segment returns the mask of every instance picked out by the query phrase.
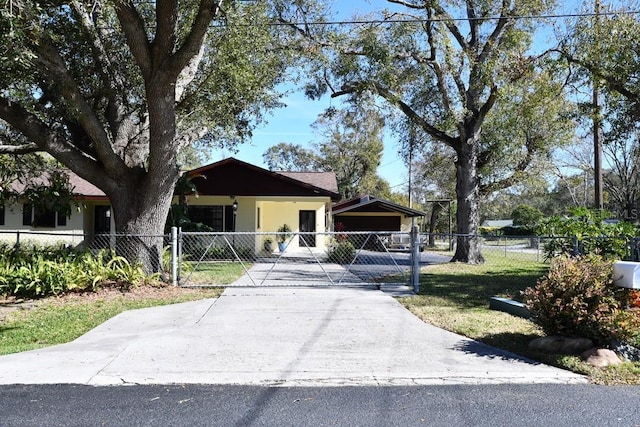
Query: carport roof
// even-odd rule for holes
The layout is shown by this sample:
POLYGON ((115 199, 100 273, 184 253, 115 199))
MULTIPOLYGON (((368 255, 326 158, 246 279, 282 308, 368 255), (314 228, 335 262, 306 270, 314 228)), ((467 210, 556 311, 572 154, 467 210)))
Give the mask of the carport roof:
POLYGON ((365 195, 334 204, 332 210, 333 215, 337 215, 348 212, 398 212, 403 214, 408 217, 417 217, 426 215, 424 212, 403 206, 387 200, 378 198, 370 195, 365 195))

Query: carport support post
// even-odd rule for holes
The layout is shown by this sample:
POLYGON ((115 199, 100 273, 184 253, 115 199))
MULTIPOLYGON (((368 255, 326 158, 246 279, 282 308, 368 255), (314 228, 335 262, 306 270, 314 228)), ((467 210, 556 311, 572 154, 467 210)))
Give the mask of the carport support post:
POLYGON ((419 261, 420 259, 419 250, 420 246, 419 239, 419 231, 418 226, 414 225, 411 230, 411 284, 413 288, 414 293, 418 294, 420 289, 420 265, 419 261))
POLYGON ((177 286, 177 260, 178 238, 177 227, 172 227, 171 230, 171 269, 172 285, 177 286))

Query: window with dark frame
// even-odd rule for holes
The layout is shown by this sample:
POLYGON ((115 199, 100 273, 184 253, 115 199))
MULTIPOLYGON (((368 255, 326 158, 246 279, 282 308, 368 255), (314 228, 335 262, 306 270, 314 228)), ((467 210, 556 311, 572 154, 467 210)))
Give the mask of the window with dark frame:
POLYGON ((188 215, 190 220, 195 223, 200 223, 212 228, 216 232, 223 232, 233 231, 233 211, 231 205, 191 205, 189 208, 188 215))
POLYGON ((66 217, 63 215, 59 215, 55 210, 50 210, 37 214, 35 213, 33 205, 29 203, 23 204, 22 218, 22 224, 25 226, 51 228, 55 228, 56 224, 60 226, 66 225, 66 217))

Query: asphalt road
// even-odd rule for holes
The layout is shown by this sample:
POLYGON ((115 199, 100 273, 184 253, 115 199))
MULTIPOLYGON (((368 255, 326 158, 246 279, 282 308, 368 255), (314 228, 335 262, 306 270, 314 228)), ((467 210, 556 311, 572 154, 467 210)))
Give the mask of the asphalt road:
POLYGON ((94 387, 73 385, 25 386, 12 385, 0 387, 0 426, 358 426, 475 426, 599 426, 640 426, 640 387, 607 387, 591 385, 547 385, 435 386, 391 387, 305 387, 300 388, 235 386, 175 385, 94 387))

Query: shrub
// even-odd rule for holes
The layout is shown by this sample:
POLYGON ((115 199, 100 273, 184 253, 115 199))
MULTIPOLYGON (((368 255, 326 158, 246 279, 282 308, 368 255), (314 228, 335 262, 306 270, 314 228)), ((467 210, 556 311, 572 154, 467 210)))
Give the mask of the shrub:
POLYGON ((596 255, 588 255, 583 257, 560 256, 552 260, 548 273, 533 287, 527 288, 523 293, 524 301, 537 324, 549 335, 560 335, 590 338, 596 343, 607 344, 613 339, 626 340, 632 338, 634 331, 628 327, 633 325, 633 317, 628 317, 630 312, 626 311, 632 294, 628 289, 621 288, 613 284, 612 271, 612 262, 596 255))
POLYGON ((354 259, 355 255, 355 247, 351 242, 347 241, 341 241, 333 244, 329 247, 328 252, 328 258, 329 262, 340 264, 348 264, 354 259))

